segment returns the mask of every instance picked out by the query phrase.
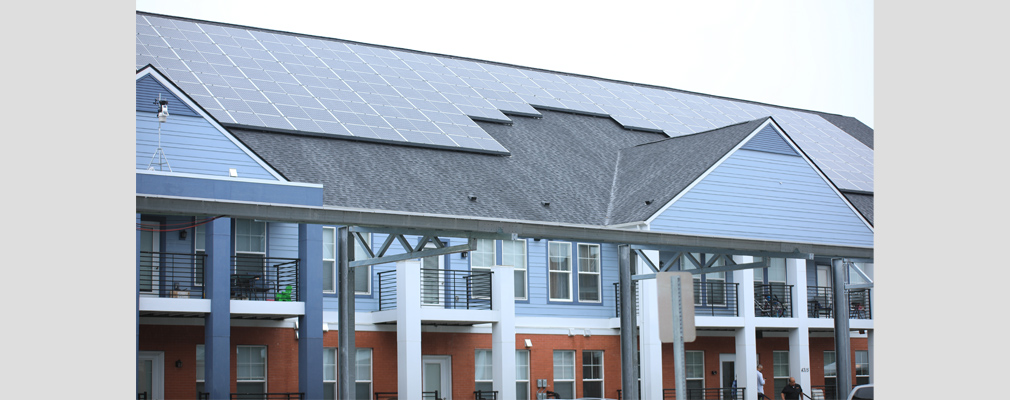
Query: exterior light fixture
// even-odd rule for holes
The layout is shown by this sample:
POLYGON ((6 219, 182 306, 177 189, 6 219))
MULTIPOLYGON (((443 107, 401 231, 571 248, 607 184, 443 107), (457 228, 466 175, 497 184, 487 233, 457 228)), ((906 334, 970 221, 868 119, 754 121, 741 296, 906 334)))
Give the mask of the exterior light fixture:
POLYGON ((183 364, 181 360, 182 359, 178 359, 175 363, 175 367, 177 368, 181 368, 183 364))
POLYGON ((179 233, 179 240, 184 240, 186 239, 188 235, 187 230, 180 230, 179 233))
POLYGON ((460 253, 461 257, 461 259, 466 259, 468 255, 468 252, 465 251, 460 253))
POLYGON ((524 339, 525 346, 526 348, 530 348, 532 347, 532 343, 531 339, 524 339))

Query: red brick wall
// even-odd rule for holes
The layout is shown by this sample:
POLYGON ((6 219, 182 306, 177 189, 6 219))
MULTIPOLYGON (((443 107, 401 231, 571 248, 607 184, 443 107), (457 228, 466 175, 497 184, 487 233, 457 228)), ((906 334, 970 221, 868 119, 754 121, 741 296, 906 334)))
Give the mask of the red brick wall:
MULTIPOLYGON (((812 337, 810 340, 810 362, 811 386, 817 386, 824 385, 824 351, 834 351, 834 338, 830 337, 812 337)), ((864 351, 868 350, 868 340, 865 338, 854 338, 850 340, 851 379, 855 384, 855 351, 859 350, 864 351)))

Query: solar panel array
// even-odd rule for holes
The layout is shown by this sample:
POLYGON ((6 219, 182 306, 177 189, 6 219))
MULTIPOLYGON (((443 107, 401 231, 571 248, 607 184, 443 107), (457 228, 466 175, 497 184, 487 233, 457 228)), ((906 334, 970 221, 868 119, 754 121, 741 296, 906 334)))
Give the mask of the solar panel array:
POLYGON ((356 137, 366 139, 505 154, 509 151, 477 125, 474 120, 510 122, 506 114, 540 116, 535 107, 611 117, 626 128, 662 132, 671 137, 701 132, 736 123, 772 116, 835 184, 844 189, 873 191, 873 151, 816 114, 674 91, 594 79, 296 35, 137 14, 137 69, 149 64, 156 66, 220 121, 256 127, 356 137))

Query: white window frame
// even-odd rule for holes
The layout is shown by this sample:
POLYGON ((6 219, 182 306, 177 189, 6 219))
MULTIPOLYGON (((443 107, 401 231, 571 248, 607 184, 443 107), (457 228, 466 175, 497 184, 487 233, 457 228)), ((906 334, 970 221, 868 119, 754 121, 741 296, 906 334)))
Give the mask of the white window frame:
MULTIPOLYGON (((493 239, 477 239, 477 248, 469 254, 471 272, 480 272, 490 274, 493 266, 497 263, 497 255, 496 251, 497 241, 493 239), (476 260, 482 260, 489 263, 485 265, 479 263, 475 263, 476 260)), ((487 286, 487 289, 475 290, 472 296, 477 299, 489 299, 490 295, 491 285, 488 281, 490 275, 484 275, 479 278, 474 278, 473 282, 475 286, 487 286)))
MULTIPOLYGON (((560 384, 570 385, 571 388, 572 398, 576 398, 576 373, 575 350, 553 350, 553 380, 554 390, 556 393, 559 385, 560 384), (562 353, 562 357, 570 356, 571 364, 558 365, 558 355, 562 353), (570 378, 563 375, 558 377, 559 367, 562 372, 570 372, 570 378)), ((562 359, 562 363, 566 360, 562 359)))
POLYGON ((475 349, 475 361, 474 370, 475 374, 474 378, 475 386, 475 391, 478 383, 490 384, 493 391, 493 381, 494 377, 492 353, 492 349, 475 349), (485 364, 479 364, 480 354, 484 354, 485 364), (481 374, 483 371, 485 375, 482 380, 481 374))
POLYGON ((515 300, 528 300, 528 281, 527 266, 528 262, 527 255, 527 242, 524 238, 517 240, 502 240, 502 265, 512 266, 514 268, 515 282, 521 281, 521 284, 517 286, 522 288, 522 296, 515 296, 515 300), (506 243, 513 244, 521 247, 521 253, 511 252, 507 252, 505 248, 506 243))
POLYGON ((582 365, 583 369, 583 375, 582 379, 583 383, 583 388, 582 397, 590 397, 586 394, 586 390, 585 386, 586 382, 598 382, 600 389, 600 397, 602 397, 606 390, 605 385, 604 350, 583 350, 583 361, 582 365), (587 364, 585 361, 586 353, 599 353, 599 364, 587 364), (587 378, 586 368, 594 368, 598 368, 599 377, 595 378, 587 378))
POLYGON ((856 378, 857 382, 860 378, 865 378, 869 381, 869 354, 868 350, 854 350, 854 356, 853 363, 855 367, 856 378), (864 358, 863 362, 860 362, 861 354, 864 358), (860 366, 863 365, 864 371, 860 371, 860 366))
POLYGON ((547 254, 548 258, 548 298, 550 301, 571 302, 574 291, 572 279, 572 267, 573 261, 572 246, 571 242, 549 241, 547 254), (560 266, 568 269, 559 269, 555 270, 551 269, 552 263, 552 258, 556 258, 551 253, 552 246, 558 246, 562 249, 568 249, 559 253, 564 255, 567 264, 560 266), (565 279, 567 282, 567 297, 555 297, 551 289, 552 283, 556 279, 565 279))
POLYGON ((530 351, 526 349, 516 349, 516 386, 517 400, 529 400, 531 391, 530 382, 530 351), (525 385, 525 390, 521 390, 519 386, 523 384, 525 385), (525 359, 525 363, 520 362, 525 359))
POLYGON ((577 255, 578 270, 579 280, 578 301, 588 303, 602 303, 602 250, 599 244, 580 243, 576 245, 578 250, 577 255), (587 300, 582 298, 582 275, 595 276, 596 284, 596 300, 587 300), (596 247, 596 258, 582 257, 582 248, 592 248, 596 247), (591 265, 590 261, 595 261, 595 271, 588 270, 584 270, 584 265, 591 265))
MULTIPOLYGON (((372 266, 362 266, 360 267, 354 267, 355 281, 354 283, 355 295, 372 295, 372 266), (357 281, 359 274, 363 274, 366 276, 364 283, 366 290, 362 291, 358 290, 357 281)), ((356 238, 350 238, 349 243, 354 251, 353 258, 354 261, 367 259, 367 251, 363 248, 360 247, 356 238)), ((364 240, 370 248, 372 244, 372 238, 371 233, 361 233, 364 240)), ((334 276, 336 277, 338 271, 334 271, 334 276)))
POLYGON ((773 379, 773 386, 775 393, 779 393, 788 383, 789 373, 789 350, 774 350, 772 363, 773 365, 772 371, 773 379))
POLYGON ((323 364, 323 375, 324 393, 325 391, 325 386, 330 385, 333 387, 334 400, 339 395, 338 388, 338 377, 339 375, 338 370, 339 366, 337 360, 338 355, 337 348, 329 347, 324 347, 323 364), (332 363, 327 363, 327 354, 329 354, 332 361, 332 363), (332 376, 327 374, 327 370, 332 371, 332 376))
MULTIPOLYGON (((368 392, 365 398, 372 399, 373 397, 374 386, 373 381, 373 367, 374 363, 373 350, 372 348, 356 348, 355 367, 356 368, 355 381, 355 385, 366 383, 368 384, 368 392), (367 356, 363 363, 362 356, 367 354, 367 356), (361 373, 367 369, 367 378, 365 378, 366 374, 361 373)), ((360 398, 363 398, 362 394, 356 391, 356 395, 360 398)))
POLYGON ((267 346, 259 345, 238 345, 236 348, 236 383, 262 383, 263 393, 268 393, 268 351, 267 346), (241 372, 243 363, 240 356, 242 349, 259 349, 263 355, 263 377, 245 377, 241 376, 241 372))
POLYGON ((323 293, 330 294, 336 293, 337 280, 336 261, 336 227, 325 226, 322 228, 323 232, 323 251, 322 255, 323 267, 323 271, 330 271, 330 279, 323 279, 323 293), (327 232, 332 232, 330 239, 327 239, 327 232), (329 252, 331 257, 327 257, 327 249, 329 252), (330 289, 326 288, 329 284, 330 289))
MULTIPOLYGON (((234 256, 249 255, 257 255, 262 257, 264 263, 261 269, 261 275, 266 275, 266 266, 265 261, 267 250, 268 224, 264 221, 248 219, 235 219, 235 229, 233 237, 234 243, 234 256), (260 236, 260 244, 261 250, 257 249, 256 250, 250 249, 240 250, 240 237, 254 237, 260 236), (262 235, 246 234, 241 233, 246 222, 253 224, 263 224, 262 235)), ((232 274, 237 273, 238 263, 233 267, 232 274)))
POLYGON ((705 386, 704 382, 705 374, 704 351, 694 350, 685 350, 685 375, 687 383, 694 383, 701 382, 699 388, 704 388, 705 386), (689 362, 696 357, 700 360, 700 364, 689 362))
MULTIPOLYGON (((205 344, 196 344, 196 380, 198 391, 197 389, 198 394, 200 392, 199 388, 200 384, 205 384, 205 377, 206 373, 205 368, 205 344)), ((206 389, 204 386, 204 390, 206 389)))

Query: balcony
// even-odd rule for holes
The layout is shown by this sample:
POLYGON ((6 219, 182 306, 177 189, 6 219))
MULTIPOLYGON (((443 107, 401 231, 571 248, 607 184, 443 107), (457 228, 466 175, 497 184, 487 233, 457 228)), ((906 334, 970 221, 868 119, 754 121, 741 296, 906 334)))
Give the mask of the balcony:
MULTIPOLYGON (((374 392, 374 400, 396 400, 400 397, 397 392, 374 392)), ((438 391, 425 391, 421 393, 421 400, 437 400, 441 398, 438 395, 438 391)))
MULTIPOLYGON (((229 400, 304 400, 304 393, 229 393, 229 400)), ((199 400, 210 400, 210 393, 206 392, 201 392, 198 396, 199 400)))
POLYGON ((794 317, 791 296, 793 285, 788 285, 781 283, 772 283, 770 284, 755 284, 754 302, 755 306, 755 316, 763 317, 786 318, 794 317))
MULTIPOLYGON (((829 287, 813 286, 808 288, 808 318, 834 318, 833 288, 829 287)), ((870 294, 870 289, 859 289, 855 290, 846 290, 846 296, 848 299, 849 315, 849 319, 872 319, 871 311, 870 294)))
MULTIPOLYGON (((694 281, 694 288, 695 316, 739 316, 738 297, 738 284, 714 281, 710 282, 694 281)), ((620 288, 618 283, 614 283, 616 316, 620 318, 620 288)), ((640 300, 636 299, 636 308, 640 300)))
MULTIPOLYGON (((206 298, 204 268, 206 261, 206 254, 194 254, 154 252, 141 251, 140 256, 140 265, 138 290, 142 296, 166 298, 184 298, 199 299, 206 298)), ((231 298, 237 300, 284 300, 297 301, 299 294, 297 281, 298 275, 298 259, 238 255, 231 258, 230 288, 231 298)))
MULTIPOLYGON (((462 310, 492 310, 492 271, 457 271, 453 270, 420 268, 421 282, 420 301, 422 307, 462 310)), ((397 302, 397 286, 395 269, 377 273, 378 285, 378 301, 379 311, 395 310, 397 302)))

